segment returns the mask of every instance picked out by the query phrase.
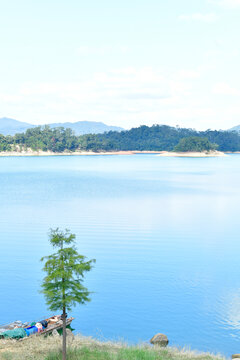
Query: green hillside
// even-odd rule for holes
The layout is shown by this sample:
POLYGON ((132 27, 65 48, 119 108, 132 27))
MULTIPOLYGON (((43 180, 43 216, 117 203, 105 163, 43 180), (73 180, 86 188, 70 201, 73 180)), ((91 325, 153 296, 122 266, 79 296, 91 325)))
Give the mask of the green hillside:
POLYGON ((219 151, 240 151, 240 134, 235 132, 211 130, 203 131, 197 131, 193 129, 180 128, 176 128, 164 125, 155 125, 150 127, 146 126, 142 126, 126 131, 111 131, 100 134, 91 134, 76 136, 72 130, 60 127, 51 129, 49 126, 31 128, 24 133, 16 134, 13 136, 8 136, 0 135, 0 151, 21 150, 30 148, 33 150, 40 150, 45 151, 49 150, 54 152, 73 151, 79 150, 82 151, 121 151, 133 150, 166 151, 173 151, 181 139, 190 137, 203 138, 207 139, 211 144, 216 144, 219 151))

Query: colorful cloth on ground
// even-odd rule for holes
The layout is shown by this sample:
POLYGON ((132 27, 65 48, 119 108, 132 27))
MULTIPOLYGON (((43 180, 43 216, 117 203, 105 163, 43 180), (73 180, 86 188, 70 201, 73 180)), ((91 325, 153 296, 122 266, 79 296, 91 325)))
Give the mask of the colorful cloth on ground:
POLYGON ((40 322, 45 329, 48 325, 48 322, 45 320, 44 320, 40 321, 40 322))
POLYGON ((0 333, 0 338, 2 337, 6 339, 18 339, 23 338, 27 336, 25 330, 22 328, 15 328, 17 329, 9 330, 8 330, 4 332, 0 333))
POLYGON ((38 328, 38 332, 41 332, 43 329, 43 327, 41 323, 36 323, 36 325, 34 325, 38 328))
POLYGON ((29 336, 38 332, 38 328, 36 326, 32 326, 24 329, 27 335, 28 336, 29 336))

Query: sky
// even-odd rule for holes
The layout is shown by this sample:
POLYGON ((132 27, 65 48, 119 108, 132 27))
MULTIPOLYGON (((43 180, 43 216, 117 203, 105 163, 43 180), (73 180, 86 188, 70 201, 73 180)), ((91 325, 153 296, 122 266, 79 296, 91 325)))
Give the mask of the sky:
POLYGON ((240 123, 240 0, 90 0, 86 1, 72 0, 1 0, 0 21, 0 117, 8 117, 35 124, 42 124, 55 122, 100 121, 110 125, 120 126, 127 129, 141 125, 163 124, 199 129, 227 129, 240 123))

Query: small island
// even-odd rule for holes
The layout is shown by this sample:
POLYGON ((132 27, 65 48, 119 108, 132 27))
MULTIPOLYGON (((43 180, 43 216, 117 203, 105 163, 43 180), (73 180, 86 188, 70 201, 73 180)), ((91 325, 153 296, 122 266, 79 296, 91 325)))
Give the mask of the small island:
POLYGON ((188 157, 211 157, 226 156, 223 152, 217 151, 218 145, 210 142, 207 138, 192 136, 193 137, 182 138, 179 142, 174 148, 172 152, 163 152, 157 156, 188 157))

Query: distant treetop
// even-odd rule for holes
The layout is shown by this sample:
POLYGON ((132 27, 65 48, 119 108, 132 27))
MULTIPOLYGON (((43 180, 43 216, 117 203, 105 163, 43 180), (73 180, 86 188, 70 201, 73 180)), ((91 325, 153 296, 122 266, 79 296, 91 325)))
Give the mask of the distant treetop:
POLYGON ((175 152, 197 152, 212 151, 217 149, 219 145, 210 142, 207 138, 203 138, 194 136, 190 136, 192 137, 183 138, 179 141, 178 145, 175 146, 174 149, 175 152))

